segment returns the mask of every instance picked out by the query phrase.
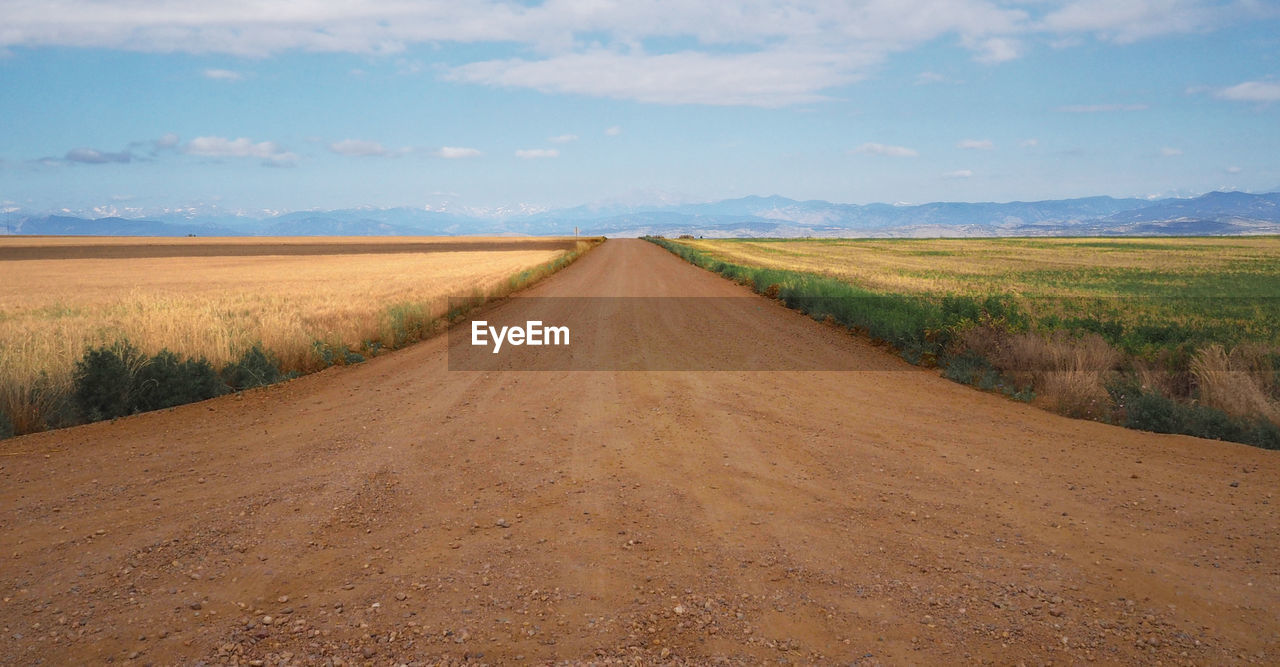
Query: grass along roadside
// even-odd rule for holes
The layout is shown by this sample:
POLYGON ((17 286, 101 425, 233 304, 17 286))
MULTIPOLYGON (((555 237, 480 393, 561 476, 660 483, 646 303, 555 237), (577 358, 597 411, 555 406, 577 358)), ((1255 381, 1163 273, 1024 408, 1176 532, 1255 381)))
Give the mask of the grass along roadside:
POLYGON ((569 251, 509 249, 482 252, 359 254, 312 256, 235 256, 99 260, 87 259, 0 262, 6 285, 0 296, 0 437, 81 423, 95 417, 133 413, 186 397, 194 400, 340 364, 355 363, 386 350, 398 348, 441 331, 458 312, 449 312, 448 297, 470 294, 477 303, 511 294, 570 264, 603 239, 581 239, 569 251), (117 397, 98 402, 77 396, 77 370, 97 351, 95 382, 110 386, 98 393, 117 397), (165 373, 147 378, 147 368, 165 373))
MULTIPOLYGON (((1257 291, 1221 310, 1202 284, 1216 281, 1231 286, 1230 269, 1217 273, 1200 266, 1180 278, 1170 269, 1165 280, 1182 281, 1202 291, 1179 303, 1176 291, 1131 285, 1123 289, 1095 280, 1089 290, 1060 277, 1047 281, 1058 294, 1038 292, 1032 280, 1021 280, 1016 258, 1004 259, 1004 270, 989 267, 987 279, 965 281, 962 259, 948 260, 957 276, 937 278, 930 288, 874 277, 897 270, 889 257, 872 257, 880 268, 869 272, 863 262, 848 270, 848 257, 835 252, 817 260, 804 249, 838 247, 839 242, 799 240, 702 241, 648 238, 687 261, 748 286, 810 316, 856 330, 889 344, 911 363, 940 367, 945 377, 1036 404, 1062 414, 1146 430, 1187 434, 1280 449, 1280 348, 1276 348, 1276 296, 1266 292, 1280 273, 1270 247, 1250 264, 1251 274, 1266 276, 1238 289, 1257 291), (1239 318, 1260 320, 1263 326, 1242 326, 1239 318), (1112 310, 1099 309, 1097 298, 1110 305, 1112 310), (794 262, 807 270, 783 268, 794 262), (854 270, 871 279, 852 277, 854 270)), ((967 240, 948 247, 911 247, 910 241, 877 242, 919 257, 961 257, 967 252, 981 251, 983 241, 967 240), (952 255, 914 255, 921 252, 956 252, 952 255)), ((1089 259, 1074 249, 1067 272, 1089 280, 1089 259)), ((874 255, 874 247, 858 246, 859 254, 874 255)), ((1177 238, 1175 247, 1186 248, 1193 244, 1177 238)), ((1007 244, 1012 240, 992 239, 991 245, 1007 244)))

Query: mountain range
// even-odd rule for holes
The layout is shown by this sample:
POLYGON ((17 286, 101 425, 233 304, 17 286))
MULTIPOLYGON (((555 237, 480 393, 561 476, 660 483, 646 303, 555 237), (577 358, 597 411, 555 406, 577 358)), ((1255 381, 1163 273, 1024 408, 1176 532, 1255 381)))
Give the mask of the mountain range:
POLYGON ((530 214, 490 216, 413 208, 364 208, 295 212, 261 217, 183 212, 140 218, 107 217, 95 218, 17 212, 9 215, 4 232, 15 234, 145 236, 320 236, 455 235, 567 235, 575 233, 623 237, 647 235, 727 237, 898 237, 1201 235, 1280 234, 1280 192, 1257 194, 1238 192, 1212 192, 1193 198, 1149 199, 1098 197, 1027 202, 985 203, 939 202, 916 205, 871 204, 861 205, 833 203, 819 200, 799 201, 779 196, 753 196, 707 203, 651 206, 613 205, 576 207, 530 214))

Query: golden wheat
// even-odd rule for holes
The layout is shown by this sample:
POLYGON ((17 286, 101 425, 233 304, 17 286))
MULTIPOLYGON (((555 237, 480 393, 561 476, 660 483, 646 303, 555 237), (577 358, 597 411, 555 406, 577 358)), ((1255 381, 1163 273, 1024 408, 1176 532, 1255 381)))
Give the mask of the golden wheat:
MULTIPOLYGON (((207 359, 217 365, 232 361, 257 342, 277 356, 285 370, 308 371, 316 364, 312 354, 313 342, 356 347, 364 341, 389 341, 394 334, 389 309, 399 307, 423 320, 444 314, 449 296, 487 295, 504 288, 512 276, 565 256, 565 250, 520 249, 519 241, 491 241, 496 251, 244 256, 205 256, 105 259, 44 259, 0 261, 0 411, 8 415, 19 432, 34 430, 50 402, 68 394, 73 366, 87 348, 127 340, 149 355, 166 348, 182 356, 207 359)), ((7 247, 60 246, 75 245, 76 239, 18 239, 5 239, 7 247)), ((128 245, 128 239, 93 239, 93 244, 128 245)), ((251 245, 253 240, 219 239, 219 243, 251 245)), ((360 239, 360 243, 393 244, 394 240, 360 239)), ((342 244, 338 239, 319 239, 321 243, 342 244)))

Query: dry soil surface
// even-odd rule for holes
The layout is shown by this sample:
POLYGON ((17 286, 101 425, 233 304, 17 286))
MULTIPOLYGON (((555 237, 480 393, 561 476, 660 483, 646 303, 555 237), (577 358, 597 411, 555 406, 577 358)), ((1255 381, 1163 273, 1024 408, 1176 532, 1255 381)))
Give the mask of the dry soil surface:
MULTIPOLYGON (((157 413, 9 440, 0 445, 0 658, 6 663, 375 663, 610 661, 712 663, 1276 663, 1280 658, 1280 529, 1274 495, 1280 485, 1280 455, 1235 444, 1137 432, 1061 417, 956 384, 897 360, 883 350, 761 298, 757 309, 714 300, 696 321, 655 311, 644 326, 615 324, 620 355, 639 337, 663 336, 674 358, 693 358, 738 345, 841 364, 854 354, 868 370, 829 372, 448 371, 446 337, 276 386, 157 413), (740 325, 691 339, 717 318, 740 325)), ((609 241, 525 296, 748 296, 746 291, 641 241, 609 241)), ((493 310, 525 308, 516 297, 493 310)))

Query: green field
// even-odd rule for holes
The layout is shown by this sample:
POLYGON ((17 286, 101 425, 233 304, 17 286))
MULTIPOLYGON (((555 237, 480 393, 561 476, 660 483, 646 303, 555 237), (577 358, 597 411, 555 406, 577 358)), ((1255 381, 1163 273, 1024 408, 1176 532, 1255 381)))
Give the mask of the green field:
POLYGON ((1157 347, 1184 341, 1233 345, 1243 342, 1280 343, 1280 310, 1274 306, 1280 295, 1280 237, 1235 238, 1105 239, 700 240, 679 242, 719 260, 748 266, 789 270, 833 277, 876 294, 923 296, 963 295, 968 296, 1007 295, 1015 298, 1028 316, 1048 326, 1093 329, 1133 352, 1140 352, 1147 335, 1157 347))
POLYGON ((1035 402, 1065 414, 1160 431, 1179 432, 1261 444, 1280 443, 1280 382, 1280 237, 1231 237, 1227 238, 845 239, 651 239, 687 260, 748 285, 814 317, 858 330, 892 345, 913 363, 939 366, 948 377, 1035 402))

